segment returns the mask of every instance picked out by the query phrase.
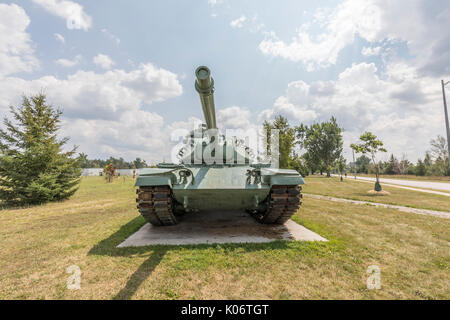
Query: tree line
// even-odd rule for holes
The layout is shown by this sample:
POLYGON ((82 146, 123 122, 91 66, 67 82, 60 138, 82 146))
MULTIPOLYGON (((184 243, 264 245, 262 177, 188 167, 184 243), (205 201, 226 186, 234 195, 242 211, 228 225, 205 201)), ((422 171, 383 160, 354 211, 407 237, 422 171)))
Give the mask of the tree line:
POLYGON ((118 158, 110 157, 105 160, 99 159, 95 159, 89 160, 88 155, 84 153, 79 153, 79 159, 81 168, 103 168, 111 164, 115 169, 137 169, 149 167, 146 161, 138 157, 132 161, 125 161, 122 157, 118 158))
POLYGON ((296 170, 305 176, 316 173, 331 175, 331 173, 348 173, 353 172, 369 174, 432 176, 450 176, 450 170, 446 139, 440 136, 430 141, 430 148, 423 159, 418 159, 416 163, 409 161, 404 153, 399 159, 392 154, 387 161, 378 161, 376 156, 378 152, 388 152, 383 146, 383 142, 370 132, 363 133, 360 138, 360 142, 350 145, 356 153, 363 153, 353 162, 347 162, 343 155, 343 135, 344 130, 332 116, 330 120, 310 125, 301 124, 297 126, 291 126, 286 118, 280 115, 271 121, 265 121, 262 126, 266 129, 279 129, 279 148, 280 156, 279 160, 280 168, 287 168, 296 170))
MULTIPOLYGON (((387 161, 379 161, 380 172, 385 175, 404 175, 427 176, 450 176, 450 168, 448 162, 447 144, 445 138, 439 135, 438 137, 430 141, 430 149, 425 153, 425 157, 423 159, 419 159, 415 164, 408 160, 406 154, 404 154, 399 158, 391 154, 387 161)), ((349 163, 349 170, 359 173, 370 174, 375 174, 375 168, 368 157, 363 155, 354 162, 349 163)))

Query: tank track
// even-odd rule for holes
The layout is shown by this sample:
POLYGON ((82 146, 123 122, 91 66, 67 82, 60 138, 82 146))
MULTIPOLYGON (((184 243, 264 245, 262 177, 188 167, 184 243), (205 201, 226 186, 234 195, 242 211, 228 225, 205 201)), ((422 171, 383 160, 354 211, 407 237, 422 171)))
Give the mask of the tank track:
POLYGON ((265 212, 253 211, 252 214, 257 221, 264 224, 277 224, 281 225, 287 222, 298 210, 302 202, 301 186, 273 186, 268 197, 268 208, 265 212))
POLYGON ((167 226, 174 225, 178 223, 177 219, 174 213, 174 204, 171 187, 165 186, 156 186, 154 187, 140 187, 136 190, 137 196, 136 200, 138 209, 141 215, 150 223, 154 226, 167 226))

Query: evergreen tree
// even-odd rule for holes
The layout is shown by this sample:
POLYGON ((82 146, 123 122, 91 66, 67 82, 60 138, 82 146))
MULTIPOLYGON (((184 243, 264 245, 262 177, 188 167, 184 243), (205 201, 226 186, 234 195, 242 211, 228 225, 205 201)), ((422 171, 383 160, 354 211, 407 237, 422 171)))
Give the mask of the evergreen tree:
POLYGON ((69 151, 63 152, 62 148, 68 142, 68 138, 58 139, 57 134, 60 127, 60 117, 62 112, 54 109, 46 104, 45 96, 41 94, 29 98, 23 97, 22 106, 17 108, 10 107, 15 124, 6 118, 4 119, 5 129, 0 131, 0 200, 7 205, 22 205, 39 204, 51 201, 59 201, 70 197, 77 190, 80 179, 81 171, 78 158, 74 158, 76 147, 69 151))
POLYGON ((392 153, 388 162, 387 162, 383 171, 384 171, 384 174, 391 175, 398 173, 396 171, 396 170, 398 166, 398 162, 396 158, 395 158, 393 154, 392 153))
POLYGON ((425 176, 426 172, 426 167, 423 161, 419 159, 416 167, 415 168, 415 174, 418 176, 425 176))

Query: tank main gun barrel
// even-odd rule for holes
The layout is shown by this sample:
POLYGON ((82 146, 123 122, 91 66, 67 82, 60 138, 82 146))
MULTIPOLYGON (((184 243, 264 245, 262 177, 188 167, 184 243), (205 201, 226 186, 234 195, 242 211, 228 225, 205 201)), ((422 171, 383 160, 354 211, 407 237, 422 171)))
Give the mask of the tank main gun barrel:
POLYGON ((214 81, 211 75, 209 68, 205 66, 199 66, 195 72, 196 76, 195 87, 197 92, 199 93, 203 111, 206 123, 208 129, 216 129, 216 117, 215 113, 214 92, 214 81))

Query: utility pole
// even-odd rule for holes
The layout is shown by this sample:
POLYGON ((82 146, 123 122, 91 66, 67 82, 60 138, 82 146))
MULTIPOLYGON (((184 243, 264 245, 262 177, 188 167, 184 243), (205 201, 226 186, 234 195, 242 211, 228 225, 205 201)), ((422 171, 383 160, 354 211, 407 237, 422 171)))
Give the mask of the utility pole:
POLYGON ((449 165, 450 163, 450 130, 448 114, 447 107, 445 91, 445 85, 449 84, 450 82, 450 81, 444 83, 444 80, 441 80, 443 96, 444 105, 445 119, 446 123, 447 141, 448 150, 449 158, 449 165))
POLYGON ((354 177, 355 181, 357 179, 356 174, 357 174, 356 169, 356 164, 354 151, 352 148, 353 157, 354 173, 354 177))

